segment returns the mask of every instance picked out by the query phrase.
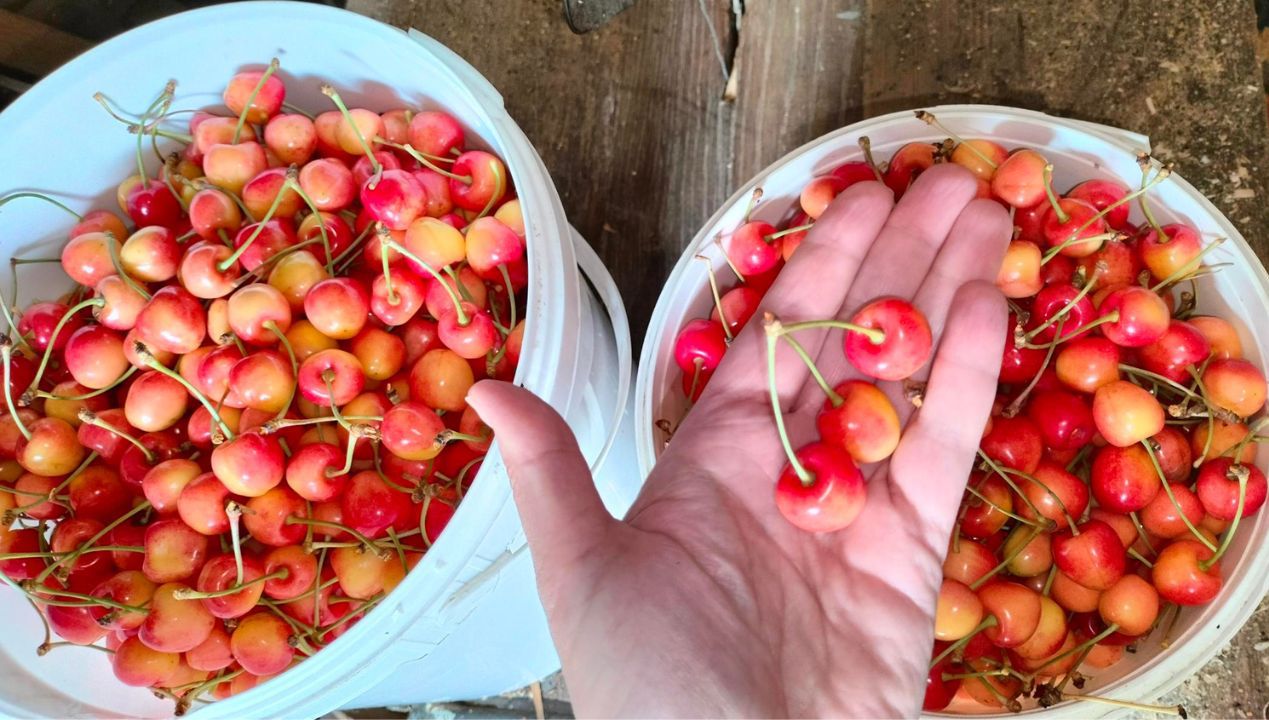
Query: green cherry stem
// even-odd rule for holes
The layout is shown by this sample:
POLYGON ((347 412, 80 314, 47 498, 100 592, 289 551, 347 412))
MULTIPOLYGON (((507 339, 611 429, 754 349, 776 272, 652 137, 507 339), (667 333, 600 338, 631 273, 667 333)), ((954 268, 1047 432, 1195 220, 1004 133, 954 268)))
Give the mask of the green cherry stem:
POLYGON ((47 566, 34 580, 35 584, 40 584, 60 566, 75 560, 90 549, 95 543, 114 529, 132 517, 153 507, 148 501, 143 501, 121 516, 105 526, 75 550, 68 553, 47 566))
POLYGON ((3 363, 4 394, 9 411, 14 423, 25 439, 29 441, 32 435, 18 412, 13 399, 11 373, 12 343, 7 335, 0 339, 0 359, 3 363))
POLYGON ((1237 531, 1244 509, 1248 482, 1250 473, 1245 466, 1237 464, 1231 466, 1228 472, 1234 476, 1239 486, 1239 491, 1235 514, 1217 549, 1212 557, 1199 563, 1200 569, 1206 572, 1220 560, 1229 547, 1237 531))
POLYGON ((38 388, 51 358, 57 340, 66 323, 80 311, 90 307, 100 307, 105 304, 105 300, 98 297, 85 300, 68 309, 59 320, 55 326, 50 336, 36 373, 29 387, 34 387, 38 388))
POLYGON ((779 335, 794 351, 803 361, 812 377, 823 391, 834 408, 840 407, 844 403, 844 399, 829 384, 823 376, 816 364, 803 345, 787 332, 779 335))
MULTIPOLYGON (((380 242, 395 250, 425 269, 438 282, 445 288, 454 305, 459 326, 464 327, 470 323, 470 319, 462 306, 462 302, 453 286, 445 281, 444 277, 431 266, 392 238, 390 233, 384 226, 378 229, 380 242)), ((461 282, 455 284, 461 286, 461 282)))
POLYGON ((951 131, 940 122, 937 119, 934 114, 924 110, 916 110, 915 114, 917 118, 936 128, 940 131, 944 133, 960 146, 964 146, 971 151, 985 163, 994 170, 999 166, 990 158, 985 154, 972 145, 968 144, 960 137, 951 131))
POLYGON ((105 231, 110 240, 107 244, 111 261, 115 271, 124 282, 136 293, 148 301, 151 299, 151 294, 126 272, 123 267, 119 256, 120 248, 120 244, 118 240, 110 231, 105 231))
POLYGON ((298 169, 293 165, 287 168, 284 184, 278 191, 264 216, 256 224, 251 234, 230 255, 216 265, 217 270, 223 273, 233 266, 241 256, 256 240, 262 233, 266 224, 274 215, 287 191, 298 176, 298 169))
POLYGON ((998 625, 998 619, 993 615, 987 615, 980 622, 970 633, 954 642, 947 647, 938 655, 934 657, 930 663, 929 668, 935 667, 940 662, 969 643, 975 635, 987 629, 998 625))
POLYGON ((1163 488, 1173 506, 1189 531, 1196 539, 1210 550, 1216 552, 1217 548, 1199 532, 1182 509, 1174 494, 1158 460, 1157 456, 1149 438, 1140 441, 1147 453, 1163 488))
POLYGON ((1043 183, 1046 195, 1056 217, 1060 224, 1065 224, 1070 221, 1069 214, 1062 209, 1052 187, 1052 174, 1054 169, 1052 164, 1046 164, 1043 169, 1043 183))
POLYGON ((704 255, 696 254, 693 259, 703 262, 706 269, 709 287, 710 287, 715 308, 719 314, 721 323, 727 343, 730 344, 734 338, 730 328, 730 324, 726 315, 723 307, 716 277, 712 266, 712 262, 704 255))
POLYGON ((811 486, 816 478, 799 461, 790 443, 780 403, 776 378, 776 346, 780 336, 785 330, 778 319, 770 313, 764 313, 763 324, 766 335, 766 349, 769 393, 773 415, 782 446, 792 468, 805 488, 811 486))
POLYGON ((330 98, 342 115, 345 121, 353 131, 370 163, 373 170, 373 175, 378 176, 382 171, 382 166, 375 156, 372 148, 353 119, 348 109, 337 91, 330 84, 323 84, 320 89, 323 94, 330 98))
POLYGON ((436 157, 422 153, 408 144, 400 144, 376 137, 374 141, 378 144, 385 145, 405 152, 422 165, 435 172, 447 178, 456 180, 465 184, 469 184, 473 181, 471 176, 458 175, 438 166, 430 159, 436 157))
POLYGON ((282 567, 270 573, 219 590, 211 591, 197 591, 187 587, 177 589, 173 594, 174 599, 182 600, 205 599, 223 597, 235 594, 249 587, 268 582, 275 579, 285 580, 290 574, 290 570, 286 567, 282 567))
POLYGON ((853 323, 837 320, 814 320, 783 325, 781 332, 790 333, 808 329, 827 328, 839 329, 864 335, 873 345, 881 345, 885 340, 886 334, 882 329, 864 327, 853 323))
POLYGON ((268 79, 279 69, 279 60, 275 56, 271 61, 248 97, 244 106, 238 117, 234 133, 232 137, 231 144, 237 144, 246 121, 247 114, 259 93, 263 88, 268 79))
POLYGON ((47 195, 41 193, 30 191, 21 191, 7 194, 0 198, 0 207, 14 200, 24 198, 30 198, 39 199, 47 203, 54 205, 72 216, 78 221, 82 221, 84 217, 63 203, 47 195))
POLYGON ((137 341, 134 345, 134 353, 148 367, 179 382, 186 390, 206 408, 212 418, 217 424, 227 439, 233 439, 236 435, 221 418, 214 404, 198 389, 191 384, 185 377, 160 363, 142 342, 137 341))

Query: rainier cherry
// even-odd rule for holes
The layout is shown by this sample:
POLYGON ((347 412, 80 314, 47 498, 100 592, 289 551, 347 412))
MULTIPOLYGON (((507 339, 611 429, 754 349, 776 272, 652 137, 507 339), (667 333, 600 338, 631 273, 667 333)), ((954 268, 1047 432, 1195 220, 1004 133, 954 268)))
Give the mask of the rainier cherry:
POLYGON ((777 482, 775 496, 777 509, 793 525, 809 532, 832 532, 849 526, 863 508, 866 492, 863 475, 844 451, 822 443, 814 443, 799 449, 795 456, 802 469, 789 465, 782 472, 777 482))
POLYGON ((858 370, 870 376, 885 380, 900 380, 911 376, 928 362, 932 353, 932 335, 924 315, 907 301, 896 298, 884 298, 870 302, 853 315, 851 322, 856 326, 878 331, 880 333, 847 332, 843 340, 846 357, 858 370))

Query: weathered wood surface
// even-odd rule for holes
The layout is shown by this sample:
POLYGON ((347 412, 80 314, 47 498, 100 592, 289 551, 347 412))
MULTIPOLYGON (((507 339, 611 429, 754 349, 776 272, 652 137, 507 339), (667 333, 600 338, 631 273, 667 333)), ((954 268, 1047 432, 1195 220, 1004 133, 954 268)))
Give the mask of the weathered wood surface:
MULTIPOLYGON (((820 134, 870 115, 941 102, 967 101, 1009 104, 1115 125, 1151 135, 1157 151, 1222 208, 1264 257, 1269 257, 1269 141, 1260 71, 1253 54, 1256 33, 1252 2, 1240 0, 640 0, 627 10, 630 0, 570 0, 574 25, 595 30, 579 35, 571 31, 559 0, 349 0, 350 9, 430 33, 466 57, 501 90, 508 108, 543 155, 572 221, 599 251, 623 291, 637 342, 669 269, 699 227, 734 189, 779 156, 820 134), (732 100, 724 98, 733 71, 732 100)), ((1235 642, 1172 697, 1187 704, 1192 717, 1264 717, 1269 694, 1269 610, 1264 605, 1235 642)))

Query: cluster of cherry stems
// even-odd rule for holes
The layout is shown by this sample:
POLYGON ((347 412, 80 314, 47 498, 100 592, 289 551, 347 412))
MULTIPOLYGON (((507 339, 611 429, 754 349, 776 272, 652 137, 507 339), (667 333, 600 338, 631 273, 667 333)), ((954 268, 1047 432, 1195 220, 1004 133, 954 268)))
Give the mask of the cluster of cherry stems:
POLYGON ((118 185, 118 202, 133 227, 107 208, 80 215, 51 197, 25 191, 0 198, 0 205, 23 198, 54 203, 76 218, 60 257, 14 259, 14 296, 0 301, 11 334, 0 340, 4 394, 0 424, 0 578, 29 598, 46 625, 40 654, 70 643, 107 652, 117 679, 175 699, 178 708, 244 691, 316 652, 344 633, 398 585, 444 529, 477 471, 493 437, 464 399, 477 378, 511 379, 518 364, 524 329, 521 297, 527 276, 524 224, 502 160, 487 151, 466 148, 463 128, 447 112, 348 108, 333 87, 322 86, 334 108, 314 117, 288 104, 276 59, 265 69, 232 77, 222 95, 229 114, 173 110, 174 82, 139 116, 127 117, 100 94, 97 98, 136 138, 136 173, 118 185), (77 287, 59 300, 17 306, 18 267, 42 262, 58 263, 77 287), (145 163, 146 139, 163 165, 152 178, 145 163), (172 130, 169 119, 188 114, 188 133, 172 130), (160 153, 160 138, 184 145, 180 152, 160 153))
MULTIPOLYGON (((1189 225, 1157 223, 1147 193, 1172 171, 1141 155, 1142 180, 1137 190, 1105 179, 1084 180, 1059 196, 1052 187, 1052 164, 1035 148, 1008 149, 989 139, 958 139, 926 111, 916 117, 948 133, 943 143, 914 142, 900 147, 882 168, 874 162, 867 138, 860 139, 864 160, 846 163, 804 185, 797 210, 781 228, 748 218, 718 244, 740 283, 721 295, 712 270, 713 315, 685 323, 673 348, 689 402, 698 399, 734 337, 758 311, 764 294, 833 198, 853 183, 879 180, 900 196, 918 173, 940 161, 961 164, 977 177, 980 197, 995 199, 1009 210, 1016 226, 996 283, 1010 301, 1010 333, 1003 348, 997 402, 984 432, 944 565, 924 709, 1003 707, 1018 712, 1027 696, 1044 707, 1072 697, 1177 715, 1185 710, 1072 694, 1086 680, 1078 668, 1109 668, 1169 617, 1161 644, 1165 648, 1181 607, 1209 603, 1222 590, 1221 562, 1243 518, 1256 513, 1266 500, 1266 478, 1253 463, 1264 422, 1253 420, 1266 403, 1263 371, 1244 357, 1237 329, 1224 318, 1196 313, 1199 278, 1219 269, 1203 259, 1220 241, 1205 244, 1189 225), (1134 203, 1143 221, 1137 226, 1129 217, 1134 203)), ((848 322, 833 319, 786 323, 764 316, 774 419, 789 460, 775 487, 776 509, 795 526, 815 533, 846 529, 865 506, 866 482, 859 466, 885 461, 901 441, 900 418, 884 389, 860 379, 831 386, 792 334, 807 328, 840 328, 845 356, 861 374, 883 381, 906 380, 923 367, 931 355, 930 331, 920 310, 900 298, 879 298, 858 309, 848 322), (794 451, 788 440, 775 384, 775 347, 781 340, 793 347, 827 396, 817 420, 819 439, 794 451)), ((922 386, 909 380, 899 392, 919 406, 922 386)))

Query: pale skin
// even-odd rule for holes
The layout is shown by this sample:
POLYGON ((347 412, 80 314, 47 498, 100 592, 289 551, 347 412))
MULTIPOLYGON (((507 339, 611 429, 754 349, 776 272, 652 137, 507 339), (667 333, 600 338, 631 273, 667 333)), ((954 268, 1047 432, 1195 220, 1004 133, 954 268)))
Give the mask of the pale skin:
MULTIPOLYGON (((472 388, 469 401, 497 434, 534 559, 539 588, 578 716, 911 717, 919 713, 928 667, 941 567, 967 476, 992 405, 1007 319, 1006 303, 992 283, 1012 230, 1007 212, 990 200, 976 200, 973 178, 957 166, 941 165, 924 173, 896 205, 889 190, 875 182, 852 186, 824 213, 764 299, 760 313, 736 339, 700 400, 679 427, 624 521, 605 512, 571 432, 555 412, 531 394, 506 383, 485 381, 472 388), (866 506, 852 527, 817 536, 792 527, 777 511, 773 498, 776 477, 787 462, 771 416, 761 312, 770 312, 786 322, 848 316, 862 304, 883 294, 911 298, 929 319, 936 343, 935 359, 914 379, 929 382, 919 411, 905 400, 899 384, 884 385, 905 422, 903 439, 891 460, 862 468, 868 478, 866 506)), ((814 418, 825 397, 794 353, 781 346, 777 364, 779 391, 794 447, 815 440, 814 418)), ((840 331, 809 331, 798 334, 832 383, 857 376, 842 357, 840 331)))

